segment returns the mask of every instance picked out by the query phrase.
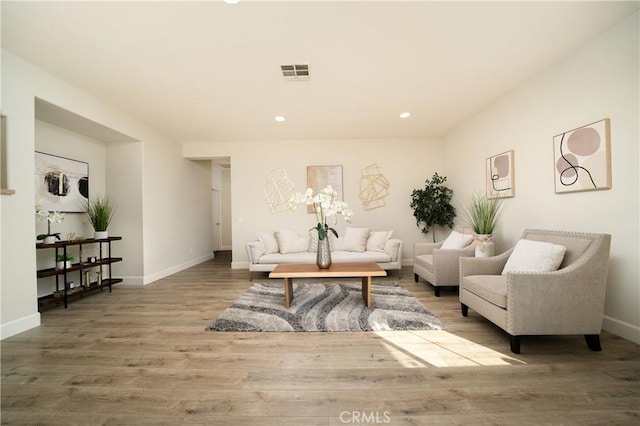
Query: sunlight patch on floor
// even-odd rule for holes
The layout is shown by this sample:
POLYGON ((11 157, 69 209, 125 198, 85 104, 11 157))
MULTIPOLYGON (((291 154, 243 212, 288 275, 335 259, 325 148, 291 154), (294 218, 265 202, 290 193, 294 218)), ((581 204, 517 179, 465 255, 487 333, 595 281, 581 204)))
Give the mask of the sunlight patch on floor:
POLYGON ((476 366, 498 366, 503 365, 526 364, 513 356, 499 352, 450 333, 446 331, 384 331, 375 333, 383 339, 385 348, 397 361, 401 365, 407 368, 447 367, 476 366))

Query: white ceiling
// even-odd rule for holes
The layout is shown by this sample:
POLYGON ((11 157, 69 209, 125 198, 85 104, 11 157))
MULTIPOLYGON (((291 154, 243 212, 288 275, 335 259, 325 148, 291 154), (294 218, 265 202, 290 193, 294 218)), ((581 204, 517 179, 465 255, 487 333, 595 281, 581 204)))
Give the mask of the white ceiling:
POLYGON ((11 2, 2 0, 2 47, 75 86, 139 118, 179 141, 210 141, 438 137, 639 9, 638 2, 566 2, 288 1, 244 1, 232 6, 219 1, 197 2, 116 1, 108 2, 11 2), (288 63, 310 63, 310 81, 284 81, 279 65, 288 63), (413 113, 409 119, 398 118, 403 110, 413 113), (275 115, 285 115, 285 123, 274 122, 275 115))

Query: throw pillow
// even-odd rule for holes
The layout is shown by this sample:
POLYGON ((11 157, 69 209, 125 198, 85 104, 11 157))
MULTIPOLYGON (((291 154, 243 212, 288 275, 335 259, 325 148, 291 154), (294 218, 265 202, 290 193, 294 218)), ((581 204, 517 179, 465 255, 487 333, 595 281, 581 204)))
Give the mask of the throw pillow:
POLYGON ((469 245, 473 238, 473 234, 464 234, 456 231, 452 231, 440 248, 443 249, 460 249, 465 247, 469 245))
POLYGON ((564 246, 545 242, 521 239, 516 244, 501 274, 505 275, 509 272, 549 272, 557 270, 562 262, 566 249, 564 246))
POLYGON ((265 253, 270 254, 278 253, 279 249, 277 241, 273 233, 262 232, 258 232, 256 235, 258 239, 264 246, 265 253))
MULTIPOLYGON (((337 237, 331 232, 329 232, 329 242, 331 251, 341 251, 345 250, 344 247, 345 236, 344 233, 340 234, 339 232, 339 237, 337 237)), ((317 239, 317 234, 316 237, 317 239)))
POLYGON ((365 247, 366 251, 374 251, 383 252, 386 244, 394 231, 372 231, 369 236, 366 243, 365 247))
POLYGON ((370 232, 370 228, 361 228, 347 227, 345 231, 344 239, 343 244, 343 250, 347 251, 356 252, 365 252, 366 245, 370 232))
POLYGON ((295 231, 287 230, 278 230, 274 233, 279 247, 279 251, 283 254, 303 252, 308 250, 309 244, 307 238, 301 238, 295 231))

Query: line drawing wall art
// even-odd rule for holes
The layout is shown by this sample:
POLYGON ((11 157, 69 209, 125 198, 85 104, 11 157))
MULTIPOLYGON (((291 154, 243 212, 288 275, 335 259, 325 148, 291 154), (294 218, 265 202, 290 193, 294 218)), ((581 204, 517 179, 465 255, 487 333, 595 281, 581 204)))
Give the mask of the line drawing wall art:
POLYGON ((359 196, 364 210, 370 210, 383 207, 385 206, 385 197, 389 195, 389 191, 390 183, 386 177, 382 174, 382 168, 376 164, 372 164, 362 169, 359 181, 359 196))
POLYGON ((515 180, 514 157, 514 151, 511 150, 506 152, 487 158, 486 163, 486 187, 487 197, 492 198, 506 198, 515 196, 515 180))
POLYGON ((609 118, 557 135, 553 138, 554 148, 554 175, 555 193, 561 193, 607 189, 611 189, 610 122, 609 118))
POLYGON ((263 191, 265 196, 265 200, 272 213, 279 213, 289 209, 289 201, 293 193, 294 184, 288 179, 286 170, 276 169, 265 175, 265 182, 263 185, 263 191))

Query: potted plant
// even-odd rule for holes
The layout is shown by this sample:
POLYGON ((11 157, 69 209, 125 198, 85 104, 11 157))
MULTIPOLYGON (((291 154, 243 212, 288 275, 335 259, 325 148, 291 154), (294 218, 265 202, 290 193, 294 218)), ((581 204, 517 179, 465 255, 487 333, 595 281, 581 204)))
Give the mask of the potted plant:
POLYGON ((337 215, 342 214, 346 222, 350 224, 353 213, 346 202, 337 200, 337 192, 330 186, 326 186, 323 190, 319 192, 314 196, 312 188, 307 188, 305 193, 297 193, 292 196, 290 200, 290 207, 293 211, 299 203, 303 203, 309 206, 313 206, 316 217, 317 225, 310 229, 315 229, 318 234, 318 246, 316 263, 320 269, 328 269, 332 263, 329 242, 329 231, 338 237, 337 231, 328 225, 328 218, 333 216, 334 224, 337 220, 337 215))
POLYGON ((456 212, 451 203, 453 194, 453 190, 444 185, 447 178, 434 173, 431 179, 426 179, 424 189, 414 189, 411 195, 411 207, 417 224, 425 234, 432 230, 433 241, 436 242, 436 238, 434 226, 437 226, 453 228, 456 212))
POLYGON ((493 233, 501 214, 501 199, 497 198, 489 198, 485 195, 475 192, 469 199, 467 207, 464 211, 465 218, 469 226, 471 226, 479 242, 476 248, 476 256, 480 257, 488 255, 487 251, 487 243, 493 239, 493 233))
POLYGON ((36 215, 39 219, 47 221, 47 234, 40 234, 36 236, 36 240, 43 240, 43 244, 54 244, 56 240, 60 240, 60 233, 51 233, 51 223, 61 223, 64 219, 64 213, 56 211, 49 211, 41 210, 38 204, 36 207, 36 215))
POLYGON ((71 263, 74 259, 73 255, 70 253, 61 253, 57 255, 56 261, 56 269, 66 269, 71 268, 71 263))
POLYGON ((87 216, 94 230, 94 239, 104 239, 108 238, 108 233, 107 229, 112 219, 115 208, 109 197, 105 195, 103 196, 98 195, 93 201, 88 201, 87 210, 87 216))

